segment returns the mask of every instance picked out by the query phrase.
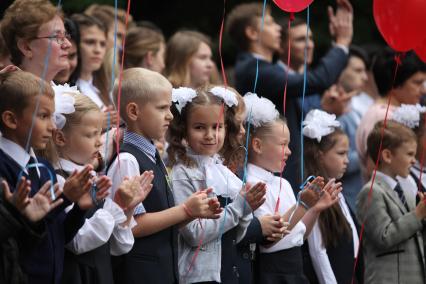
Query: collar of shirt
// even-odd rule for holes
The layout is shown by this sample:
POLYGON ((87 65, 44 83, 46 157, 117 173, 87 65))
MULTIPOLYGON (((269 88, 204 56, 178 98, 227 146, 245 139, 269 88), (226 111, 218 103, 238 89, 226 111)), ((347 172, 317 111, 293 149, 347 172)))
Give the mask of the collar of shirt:
MULTIPOLYGON (((32 148, 30 148, 30 153, 26 152, 24 148, 12 141, 2 136, 0 136, 0 149, 8 155, 15 161, 16 161, 21 168, 25 169, 25 172, 28 173, 28 172, 25 168, 27 165, 32 156, 35 160, 37 164, 39 162, 38 161, 34 152, 32 148)), ((39 170, 37 166, 37 170, 39 174, 39 170)))
MULTIPOLYGON (((86 165, 80 165, 73 162, 72 161, 61 158, 60 158, 57 164, 55 164, 55 169, 60 169, 70 174, 74 172, 74 170, 80 171, 84 169, 86 165)), ((95 171, 91 171, 91 175, 94 176, 96 176, 96 172, 95 171)))
POLYGON ((200 167, 211 164, 221 164, 223 163, 221 159, 219 154, 216 154, 212 156, 200 155, 196 153, 190 148, 188 146, 187 150, 187 154, 190 158, 194 159, 198 166, 200 167))
POLYGON ((156 161, 156 148, 152 141, 149 140, 143 136, 139 134, 126 130, 125 131, 123 141, 132 145, 136 147, 144 153, 155 163, 156 161))
POLYGON ((288 72, 286 71, 288 71, 289 74, 296 74, 296 71, 291 68, 285 63, 281 60, 278 60, 276 64, 284 69, 284 71, 288 72))
POLYGON ((394 189, 396 187, 397 183, 397 181, 391 177, 379 171, 376 171, 376 177, 380 177, 382 179, 389 185, 391 189, 394 189))
POLYGON ((247 175, 249 176, 253 176, 265 182, 266 183, 272 183, 276 177, 275 178, 274 174, 256 165, 249 163, 247 166, 247 175))

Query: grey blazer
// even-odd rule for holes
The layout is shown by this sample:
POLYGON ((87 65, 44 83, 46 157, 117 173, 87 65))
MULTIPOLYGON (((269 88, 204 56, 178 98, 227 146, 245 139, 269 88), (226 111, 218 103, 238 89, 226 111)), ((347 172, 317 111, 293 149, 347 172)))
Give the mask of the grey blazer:
POLYGON ((357 216, 360 223, 365 222, 365 229, 363 239, 363 248, 365 264, 365 275, 364 279, 366 284, 386 283, 387 284, 416 284, 425 283, 425 268, 423 240, 423 223, 416 218, 414 211, 416 205, 413 196, 405 194, 410 211, 408 211, 399 199, 398 195, 382 177, 376 175, 372 190, 371 202, 367 206, 371 181, 364 186, 358 196, 357 201, 357 216))

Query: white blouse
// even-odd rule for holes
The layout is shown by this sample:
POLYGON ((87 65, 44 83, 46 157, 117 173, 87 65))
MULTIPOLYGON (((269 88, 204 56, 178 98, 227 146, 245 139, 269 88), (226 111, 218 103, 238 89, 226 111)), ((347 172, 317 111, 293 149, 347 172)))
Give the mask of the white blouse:
MULTIPOLYGON (((108 242, 110 242, 110 253, 113 255, 121 255, 129 252, 133 246, 134 238, 131 229, 137 224, 133 218, 133 216, 129 226, 121 226, 120 224, 126 221, 127 218, 122 210, 111 198, 107 197, 104 204, 103 208, 98 209, 93 216, 86 220, 73 239, 66 246, 69 250, 78 255, 95 249, 108 242)), ((76 169, 81 170, 85 167, 64 159, 60 159, 58 163, 55 165, 55 169, 61 169, 69 173, 76 169)), ((62 185, 65 180, 62 176, 57 175, 58 181, 61 180, 62 185)))
MULTIPOLYGON (((265 183, 267 188, 266 195, 266 201, 254 213, 255 217, 260 217, 269 214, 271 215, 275 213, 275 206, 279 195, 280 197, 280 202, 278 212, 281 216, 297 203, 291 185, 285 179, 275 176, 270 172, 253 164, 248 164, 247 169, 247 182, 254 183, 261 181, 265 183), (280 190, 280 182, 281 184, 281 193, 280 190)), ((271 247, 260 246, 260 251, 263 253, 270 253, 303 245, 304 237, 306 230, 305 224, 300 220, 293 228, 290 233, 271 247)))
MULTIPOLYGON (((308 238, 309 246, 309 251, 313 266, 315 270, 318 280, 320 284, 337 284, 337 282, 328 257, 326 248, 323 246, 323 242, 321 232, 319 226, 318 221, 316 221, 308 238)), ((339 193, 340 198, 339 203, 344 216, 349 224, 351 228, 354 248, 354 259, 357 254, 359 246, 359 239, 356 227, 351 215, 347 204, 344 198, 343 194, 339 193)))
POLYGON ((87 96, 102 110, 105 106, 103 102, 100 97, 100 91, 93 84, 93 78, 88 81, 79 78, 76 83, 77 86, 81 93, 87 96))

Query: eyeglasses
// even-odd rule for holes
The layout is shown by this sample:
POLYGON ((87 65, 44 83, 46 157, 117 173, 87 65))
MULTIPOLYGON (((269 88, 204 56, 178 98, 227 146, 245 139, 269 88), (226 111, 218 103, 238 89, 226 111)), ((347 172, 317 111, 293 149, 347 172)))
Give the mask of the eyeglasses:
POLYGON ((44 39, 55 40, 59 45, 63 45, 66 41, 66 40, 70 41, 71 39, 71 35, 68 33, 64 33, 66 34, 58 34, 49 36, 39 37, 35 37, 30 39, 44 39))

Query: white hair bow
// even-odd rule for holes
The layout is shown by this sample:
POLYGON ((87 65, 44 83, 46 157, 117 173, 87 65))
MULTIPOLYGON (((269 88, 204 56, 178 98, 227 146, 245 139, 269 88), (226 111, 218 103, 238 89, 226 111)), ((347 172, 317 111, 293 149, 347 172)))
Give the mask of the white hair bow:
POLYGON ((57 85, 53 84, 52 87, 55 93, 55 110, 53 119, 57 129, 61 129, 65 126, 66 120, 64 114, 70 114, 75 112, 75 106, 74 108, 75 101, 74 97, 66 94, 80 94, 76 86, 70 87, 67 83, 63 85, 57 85))
POLYGON ((234 92, 226 88, 218 86, 211 88, 210 91, 211 93, 216 96, 222 98, 225 104, 229 107, 236 106, 238 105, 238 101, 234 92))
POLYGON ((303 123, 303 135, 309 138, 313 139, 317 139, 318 142, 321 142, 321 138, 334 132, 335 128, 340 127, 340 122, 336 120, 336 115, 327 113, 327 112, 321 110, 316 109, 309 111, 303 123))
POLYGON ((246 121, 249 121, 249 123, 256 127, 258 127, 262 125, 273 121, 279 117, 279 113, 274 104, 270 100, 263 97, 259 97, 254 93, 248 93, 244 96, 244 100, 246 107, 246 121))
POLYGON ((410 128, 414 128, 419 126, 420 120, 421 118, 421 114, 426 112, 426 107, 422 106, 419 104, 414 105, 408 104, 402 104, 401 106, 396 109, 395 110, 392 114, 391 119, 406 126, 410 128))
POLYGON ((183 108, 185 107, 187 103, 193 101, 191 100, 197 96, 197 95, 196 91, 194 89, 185 87, 181 87, 177 88, 173 88, 172 93, 172 101, 176 103, 175 105, 179 113, 181 113, 183 108))

